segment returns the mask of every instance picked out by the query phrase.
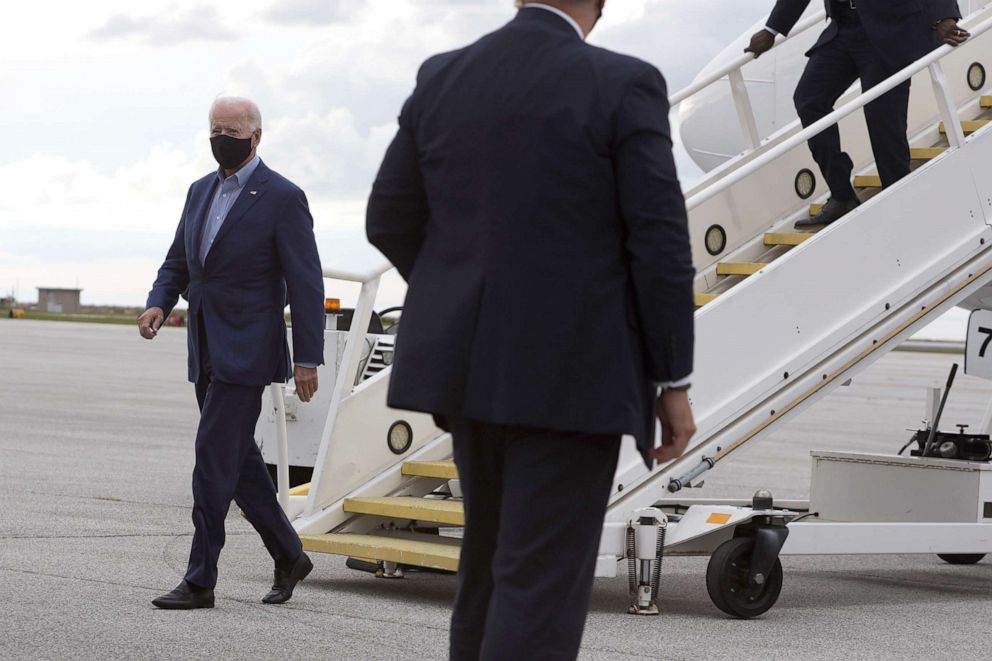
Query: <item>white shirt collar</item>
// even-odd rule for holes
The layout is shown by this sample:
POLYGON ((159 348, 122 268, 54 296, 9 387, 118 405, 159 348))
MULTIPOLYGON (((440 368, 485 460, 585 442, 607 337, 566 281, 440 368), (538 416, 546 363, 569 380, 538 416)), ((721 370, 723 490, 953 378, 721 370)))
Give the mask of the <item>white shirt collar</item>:
POLYGON ((524 9, 530 9, 528 8, 542 9, 550 12, 556 14, 572 26, 582 40, 585 40, 585 35, 577 22, 567 13, 555 7, 540 3, 528 3, 521 8, 524 9))

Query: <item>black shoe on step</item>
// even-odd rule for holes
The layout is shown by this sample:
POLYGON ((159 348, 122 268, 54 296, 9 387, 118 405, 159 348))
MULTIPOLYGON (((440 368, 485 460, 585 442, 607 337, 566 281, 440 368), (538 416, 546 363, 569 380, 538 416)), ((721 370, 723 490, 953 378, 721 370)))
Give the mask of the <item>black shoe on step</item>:
POLYGON ((169 609, 184 610, 204 608, 213 608, 215 601, 213 588, 198 588, 184 580, 174 590, 157 598, 152 601, 153 605, 161 609, 169 609))
POLYGON ((817 215, 796 222, 794 228, 798 230, 810 230, 822 228, 834 222, 856 208, 861 204, 858 199, 846 201, 837 200, 830 198, 817 215))
POLYGON ((271 591, 261 601, 267 604, 280 604, 286 602, 292 597, 295 586, 307 576, 313 570, 313 565, 306 553, 301 553, 300 557, 292 565, 281 567, 277 565, 274 572, 274 582, 271 591))

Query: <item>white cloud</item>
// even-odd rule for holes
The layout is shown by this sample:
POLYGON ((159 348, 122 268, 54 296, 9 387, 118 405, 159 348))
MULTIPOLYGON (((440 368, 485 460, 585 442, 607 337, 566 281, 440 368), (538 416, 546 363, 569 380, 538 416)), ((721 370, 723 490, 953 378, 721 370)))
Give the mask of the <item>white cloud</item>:
POLYGON ((91 32, 90 36, 95 39, 138 38, 152 45, 163 46, 198 40, 215 41, 231 41, 237 39, 238 35, 224 25, 216 9, 211 6, 197 6, 169 15, 148 15, 139 17, 123 14, 113 15, 102 25, 91 32))
POLYGON ((394 131, 392 124, 360 132, 356 127, 351 110, 338 107, 321 114, 311 112, 301 116, 282 117, 268 123, 263 135, 264 145, 263 155, 275 167, 315 198, 346 198, 366 195, 371 184, 370 173, 374 173, 394 131))
POLYGON ((87 160, 73 160, 61 155, 39 154, 23 160, 0 165, 0 228, 8 232, 23 228, 104 231, 160 231, 165 220, 174 228, 189 184, 203 173, 206 162, 205 148, 194 158, 170 144, 156 145, 143 160, 108 174, 98 170, 87 160))
POLYGON ((262 13, 270 21, 275 24, 308 26, 325 25, 342 22, 347 20, 363 8, 364 3, 354 0, 282 0, 275 3, 262 13))

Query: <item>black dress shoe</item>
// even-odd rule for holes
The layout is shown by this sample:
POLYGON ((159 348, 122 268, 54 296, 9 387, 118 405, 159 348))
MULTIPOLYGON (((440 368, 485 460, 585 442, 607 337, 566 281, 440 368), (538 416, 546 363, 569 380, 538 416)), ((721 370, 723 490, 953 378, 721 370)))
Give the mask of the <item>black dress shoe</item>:
POLYGON ((796 230, 810 230, 825 227, 839 219, 859 206, 861 202, 858 199, 846 201, 836 200, 831 197, 816 216, 801 220, 796 222, 794 226, 796 230))
POLYGON ((203 608, 213 608, 215 601, 213 588, 197 588, 183 580, 174 590, 153 600, 153 605, 161 609, 174 609, 183 610, 203 608))
POLYGON ((313 570, 313 565, 306 553, 301 553, 301 557, 288 567, 275 566, 274 581, 271 591, 261 601, 267 604, 280 604, 286 602, 292 597, 295 586, 307 576, 313 570))

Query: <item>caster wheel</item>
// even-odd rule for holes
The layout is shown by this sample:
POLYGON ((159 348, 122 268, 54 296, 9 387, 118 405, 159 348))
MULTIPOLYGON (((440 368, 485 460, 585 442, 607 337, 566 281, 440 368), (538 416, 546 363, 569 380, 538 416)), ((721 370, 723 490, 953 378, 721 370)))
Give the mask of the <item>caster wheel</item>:
POLYGON ((754 543, 752 539, 745 537, 739 537, 727 541, 720 545, 712 555, 707 568, 706 580, 707 590, 714 605, 726 614, 745 619, 756 617, 766 612, 776 603, 781 591, 783 580, 782 566, 778 558, 764 584, 760 586, 749 584, 750 560, 754 543))
POLYGON ((346 567, 350 569, 368 573, 375 574, 382 569, 382 563, 375 560, 352 557, 348 557, 346 561, 346 567))
POLYGON ((969 565, 979 563, 985 556, 985 554, 938 554, 938 557, 949 564, 956 565, 969 565))

